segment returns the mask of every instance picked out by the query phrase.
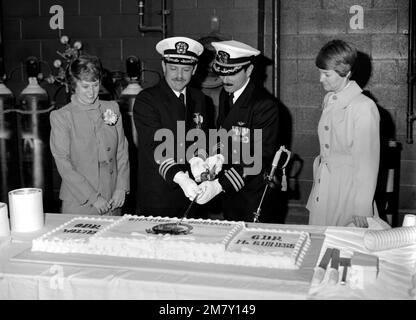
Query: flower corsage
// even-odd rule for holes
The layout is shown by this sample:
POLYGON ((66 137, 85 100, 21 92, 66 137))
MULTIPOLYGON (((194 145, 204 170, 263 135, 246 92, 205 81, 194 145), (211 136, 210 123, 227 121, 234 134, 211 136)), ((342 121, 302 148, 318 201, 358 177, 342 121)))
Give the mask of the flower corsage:
POLYGON ((119 117, 113 110, 109 109, 107 109, 103 114, 103 119, 105 123, 106 124, 110 126, 114 126, 117 122, 119 117))

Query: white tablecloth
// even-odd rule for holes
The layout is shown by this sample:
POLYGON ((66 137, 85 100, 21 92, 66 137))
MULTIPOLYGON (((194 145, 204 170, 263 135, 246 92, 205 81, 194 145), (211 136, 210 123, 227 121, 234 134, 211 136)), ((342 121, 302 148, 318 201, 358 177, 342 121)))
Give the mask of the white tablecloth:
MULTIPOLYGON (((337 285, 330 287, 324 283, 319 286, 311 287, 308 278, 314 266, 307 267, 295 276, 288 271, 233 267, 210 264, 192 264, 181 262, 156 261, 123 259, 112 257, 100 257, 96 259, 81 255, 55 258, 59 255, 44 254, 34 255, 29 251, 32 239, 74 217, 69 215, 47 214, 46 227, 39 232, 30 234, 13 234, 12 244, 4 245, 0 250, 0 299, 144 299, 148 300, 171 299, 213 300, 224 299, 252 300, 287 299, 412 299, 408 292, 412 287, 411 278, 416 260, 416 246, 376 253, 380 259, 380 276, 374 284, 361 290, 354 290, 346 286, 337 285)), ((325 239, 319 254, 321 256, 327 247, 336 247, 341 249, 341 256, 351 256, 353 251, 366 252, 362 242, 364 230, 353 228, 328 228, 309 226, 287 225, 266 225, 271 228, 284 228, 306 230, 316 234, 325 234, 325 239)))
MULTIPOLYGON (((327 228, 325 240, 321 253, 321 258, 327 248, 336 248, 340 249, 342 257, 351 257, 354 251, 375 255, 379 257, 379 273, 376 281, 370 281, 365 283, 362 288, 351 288, 351 286, 335 285, 329 285, 326 278, 320 285, 312 286, 309 293, 309 297, 313 299, 372 299, 376 300, 397 299, 416 299, 410 293, 413 287, 412 282, 412 276, 416 274, 416 244, 414 245, 395 249, 375 252, 368 251, 364 245, 363 240, 365 229, 351 228, 327 228)), ((343 270, 343 268, 340 268, 340 277, 343 270)))

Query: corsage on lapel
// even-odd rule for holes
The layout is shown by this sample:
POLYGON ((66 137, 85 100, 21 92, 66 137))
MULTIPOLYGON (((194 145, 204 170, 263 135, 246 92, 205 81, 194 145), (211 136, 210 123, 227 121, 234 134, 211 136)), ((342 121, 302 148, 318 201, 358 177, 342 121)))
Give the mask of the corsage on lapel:
POLYGON ((117 123, 119 116, 113 110, 109 109, 107 109, 103 114, 102 116, 105 124, 110 125, 108 126, 113 126, 117 123))
POLYGON ((193 116, 193 120, 196 125, 196 126, 197 129, 201 129, 202 124, 204 120, 203 121, 203 116, 199 113, 194 113, 193 116))

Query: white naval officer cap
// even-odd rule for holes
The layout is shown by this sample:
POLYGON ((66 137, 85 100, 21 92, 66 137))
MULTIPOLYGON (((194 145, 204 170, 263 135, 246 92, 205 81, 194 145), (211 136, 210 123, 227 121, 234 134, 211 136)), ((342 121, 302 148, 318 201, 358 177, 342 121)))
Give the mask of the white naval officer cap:
POLYGON ((260 51, 248 45, 238 41, 232 40, 227 40, 229 41, 212 42, 212 46, 216 49, 216 55, 215 60, 213 65, 213 69, 217 74, 226 76, 227 75, 232 75, 238 73, 244 66, 249 64, 253 62, 255 57, 259 55, 260 51))
POLYGON ((168 63, 186 65, 195 65, 198 61, 198 57, 203 53, 204 47, 198 42, 192 39, 185 37, 171 37, 159 41, 156 45, 156 49, 158 53, 162 55, 164 61, 168 63))

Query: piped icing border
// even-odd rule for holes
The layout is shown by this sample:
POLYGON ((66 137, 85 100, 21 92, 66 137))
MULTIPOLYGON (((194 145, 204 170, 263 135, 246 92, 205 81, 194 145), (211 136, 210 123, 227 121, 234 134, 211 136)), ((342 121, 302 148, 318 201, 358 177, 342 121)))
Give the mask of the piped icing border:
MULTIPOLYGON (((185 218, 181 221, 191 223, 199 223, 202 225, 209 225, 213 226, 218 225, 233 227, 225 236, 220 244, 226 246, 231 240, 239 231, 244 229, 245 223, 241 221, 231 221, 214 219, 192 219, 194 218, 188 219, 185 218)), ((136 221, 142 221, 158 223, 178 222, 182 218, 175 218, 156 216, 137 216, 126 214, 125 215, 113 223, 105 227, 99 231, 95 234, 91 236, 91 239, 100 238, 108 231, 120 224, 133 218, 136 221)), ((172 237, 169 235, 159 235, 159 238, 163 237, 168 238, 172 237)), ((136 239, 130 239, 130 241, 137 241, 136 239)), ((121 239, 117 237, 113 239, 121 239)), ((176 239, 176 237, 171 239, 176 239)))
MULTIPOLYGON (((104 233, 127 220, 133 219, 136 221, 141 221, 159 223, 177 222, 181 220, 181 218, 176 218, 156 216, 138 216, 126 214, 120 219, 109 225, 104 228, 91 237, 100 237, 104 233)), ((234 226, 231 230, 227 236, 223 241, 223 244, 227 243, 233 235, 245 226, 244 222, 238 222, 221 220, 215 219, 196 219, 192 218, 188 219, 186 218, 181 221, 191 223, 199 223, 202 225, 209 225, 213 226, 215 225, 230 226, 234 226)))
MULTIPOLYGON (((120 217, 116 217, 116 219, 105 218, 97 217, 92 217, 84 216, 82 217, 78 216, 73 218, 65 223, 57 227, 46 233, 35 239, 33 240, 42 240, 42 239, 50 236, 54 233, 58 232, 63 229, 65 228, 72 223, 78 220, 83 220, 94 221, 101 222, 99 221, 106 222, 115 222, 117 218, 118 220, 122 219, 120 217)), ((103 229, 106 228, 105 226, 103 229)))

